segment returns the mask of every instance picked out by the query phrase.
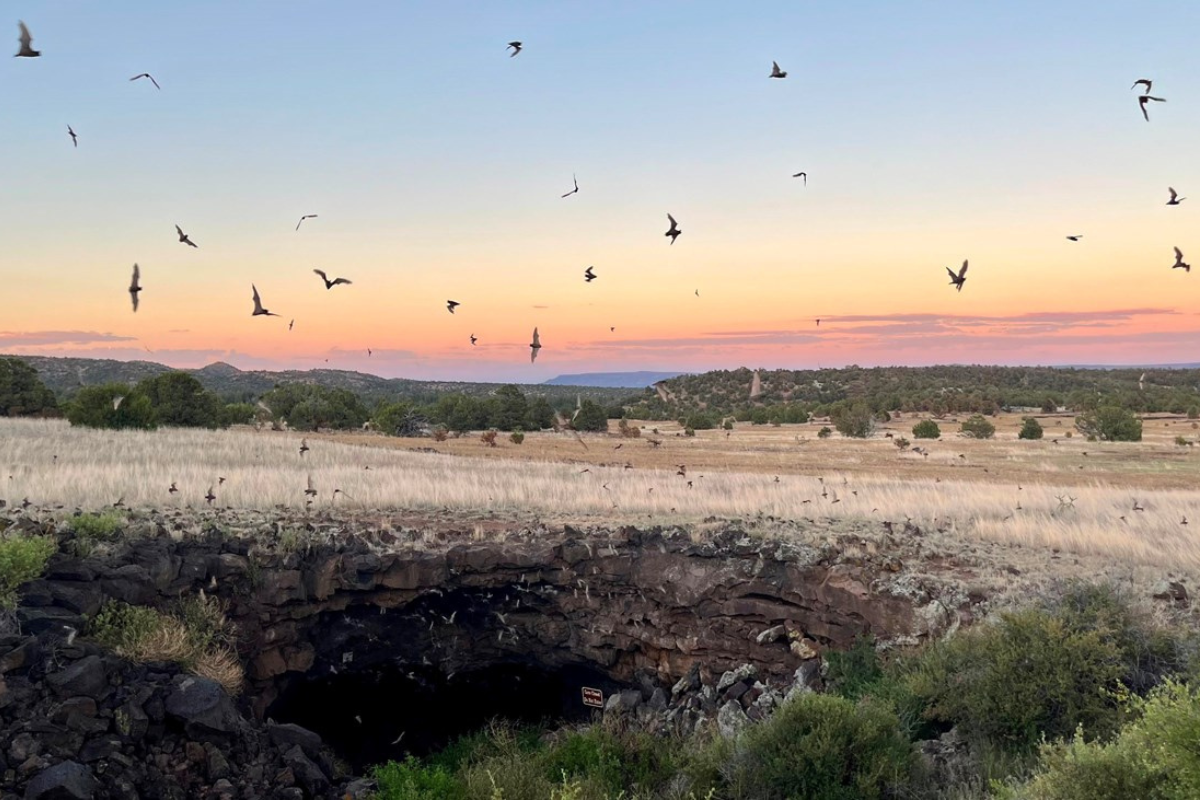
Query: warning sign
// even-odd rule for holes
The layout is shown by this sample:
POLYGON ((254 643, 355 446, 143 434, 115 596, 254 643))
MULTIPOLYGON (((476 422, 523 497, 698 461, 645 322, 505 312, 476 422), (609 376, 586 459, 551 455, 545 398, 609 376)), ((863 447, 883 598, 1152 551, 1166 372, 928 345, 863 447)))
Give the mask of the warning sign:
POLYGON ((582 700, 584 705, 591 707, 602 708, 604 703, 604 699, 602 691, 596 688, 582 687, 582 700))

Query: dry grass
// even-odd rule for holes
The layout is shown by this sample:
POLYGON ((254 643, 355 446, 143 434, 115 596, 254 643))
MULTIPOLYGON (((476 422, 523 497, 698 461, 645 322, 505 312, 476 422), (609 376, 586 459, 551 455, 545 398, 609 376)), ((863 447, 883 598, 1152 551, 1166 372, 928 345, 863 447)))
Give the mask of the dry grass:
MULTIPOLYGON (((943 423, 944 441, 929 443, 930 457, 898 452, 891 440, 816 440, 817 425, 747 428, 675 438, 673 427, 660 426, 662 445, 654 449, 643 440, 592 435, 585 450, 573 437, 549 433, 529 434, 524 444, 491 448, 471 436, 441 443, 370 436, 308 436, 310 452, 299 455, 299 434, 182 430, 119 432, 74 429, 56 421, 0 420, 0 468, 8 468, 0 495, 13 503, 27 497, 36 504, 97 508, 121 498, 131 507, 203 507, 205 490, 214 485, 218 506, 242 509, 303 508, 308 475, 317 490, 314 507, 532 514, 561 521, 696 522, 706 517, 870 521, 914 522, 960 542, 984 541, 1052 548, 1139 564, 1200 570, 1200 544, 1193 532, 1200 523, 1200 490, 1200 465, 1200 454, 1171 442, 1190 423, 1169 420, 1161 433, 1148 421, 1146 443, 1098 444, 1060 438, 1060 444, 1015 441, 1016 417, 1001 420, 999 440, 983 441, 950 438, 955 425, 943 423), (436 448, 438 453, 410 452, 406 447, 436 448), (686 476, 676 475, 679 463, 687 465, 686 476), (167 493, 173 481, 180 493, 167 493)), ((907 432, 916 419, 905 419, 891 427, 907 432)))
POLYGON ((227 608, 225 601, 202 594, 197 597, 181 599, 173 614, 146 606, 133 606, 115 601, 108 602, 89 623, 88 635, 120 656, 135 662, 173 662, 198 675, 218 681, 232 696, 240 693, 244 680, 244 669, 232 645, 235 628, 226 616, 227 608))
POLYGON ((192 670, 195 674, 212 680, 218 683, 232 696, 238 695, 243 687, 245 676, 244 668, 236 653, 226 646, 219 646, 202 653, 195 661, 192 670))

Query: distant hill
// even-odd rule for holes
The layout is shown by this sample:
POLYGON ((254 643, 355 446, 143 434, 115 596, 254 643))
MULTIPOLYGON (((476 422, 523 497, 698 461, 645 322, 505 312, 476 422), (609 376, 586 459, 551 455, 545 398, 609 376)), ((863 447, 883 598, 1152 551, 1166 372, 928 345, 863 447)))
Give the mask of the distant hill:
POLYGON ((841 401, 865 401, 877 410, 986 413, 1004 407, 1039 408, 1053 405, 1084 409, 1100 402, 1115 403, 1135 410, 1181 412, 1200 407, 1200 368, 1119 367, 1087 368, 944 365, 924 367, 893 367, 808 370, 724 370, 679 376, 654 383, 629 410, 630 417, 646 419, 677 419, 699 412, 712 416, 743 416, 758 409, 795 404, 822 411, 841 401))
MULTIPOLYGON (((222 361, 198 369, 180 370, 192 374, 207 388, 230 400, 246 400, 259 397, 279 383, 305 383, 350 390, 367 400, 404 398, 420 402, 432 402, 442 395, 456 393, 478 396, 488 396, 503 384, 454 381, 424 381, 385 378, 359 372, 327 369, 275 371, 241 370, 222 361)), ((34 356, 0 356, 19 358, 37 370, 42 381, 60 397, 68 397, 84 386, 115 382, 132 384, 174 369, 156 362, 34 356)), ((520 386, 528 397, 545 397, 552 403, 574 404, 578 395, 605 405, 617 404, 628 398, 631 393, 627 388, 614 388, 601 386, 529 384, 520 386)))
POLYGON ((633 371, 631 372, 616 372, 567 374, 558 376, 543 383, 543 385, 563 385, 641 389, 650 386, 658 382, 679 376, 685 373, 676 372, 633 371))

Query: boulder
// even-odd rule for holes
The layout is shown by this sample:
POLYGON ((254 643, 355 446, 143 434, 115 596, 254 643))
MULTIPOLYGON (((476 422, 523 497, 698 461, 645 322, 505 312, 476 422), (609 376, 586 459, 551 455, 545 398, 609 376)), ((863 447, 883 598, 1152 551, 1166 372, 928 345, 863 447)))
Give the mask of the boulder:
POLYGON ((81 659, 65 669, 47 676, 46 681, 60 697, 82 696, 97 699, 104 695, 109 687, 107 674, 104 663, 99 656, 92 655, 81 659))
POLYGON ((312 797, 323 797, 330 784, 329 779, 319 766, 308 757, 300 746, 296 745, 284 754, 284 761, 294 774, 296 781, 312 797))
POLYGON ((732 738, 736 736, 744 729, 750 725, 751 721, 739 703, 734 700, 730 700, 720 707, 717 716, 717 723, 720 734, 726 738, 732 738))
POLYGON ((191 739, 202 742, 221 742, 237 730, 239 718, 231 700, 222 687, 214 681, 194 676, 180 677, 175 680, 175 689, 166 697, 165 708, 168 717, 182 723, 185 732, 191 739))
POLYGON ((97 789, 97 783, 88 767, 73 761, 64 761, 40 772, 26 785, 25 800, 91 800, 97 789))
POLYGON ((734 670, 727 671, 720 678, 716 687, 716 691, 719 695, 738 682, 743 682, 752 683, 757 676, 757 666, 750 664, 744 664, 734 670))
POLYGON ((287 750, 298 745, 309 757, 315 757, 323 749, 323 742, 319 735, 301 726, 292 723, 282 724, 269 723, 267 730, 268 736, 273 744, 282 749, 287 750))

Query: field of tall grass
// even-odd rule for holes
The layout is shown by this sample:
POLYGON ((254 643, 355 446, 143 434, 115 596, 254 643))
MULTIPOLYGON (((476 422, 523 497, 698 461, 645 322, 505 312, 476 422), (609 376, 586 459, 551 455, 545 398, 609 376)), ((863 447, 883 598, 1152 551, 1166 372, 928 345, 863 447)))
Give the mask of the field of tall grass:
MULTIPOLYGON (((300 455, 301 434, 238 429, 226 431, 167 429, 149 432, 79 429, 55 420, 0 420, 0 498, 17 507, 27 499, 32 513, 53 507, 98 509, 120 501, 130 508, 204 508, 209 487, 216 496, 213 507, 242 509, 305 508, 310 477, 313 508, 441 510, 536 515, 545 519, 678 522, 697 521, 709 516, 738 519, 765 516, 789 519, 862 521, 879 530, 884 520, 902 527, 905 521, 958 538, 1043 547, 1110 558, 1122 562, 1185 569, 1200 569, 1200 489, 1125 489, 1111 482, 1057 484, 1053 473, 1031 470, 1018 482, 910 477, 892 469, 840 471, 837 458, 828 458, 827 471, 819 476, 697 469, 654 468, 427 453, 309 437, 309 452, 300 455)), ((611 449, 614 438, 594 437, 592 446, 611 449)))

